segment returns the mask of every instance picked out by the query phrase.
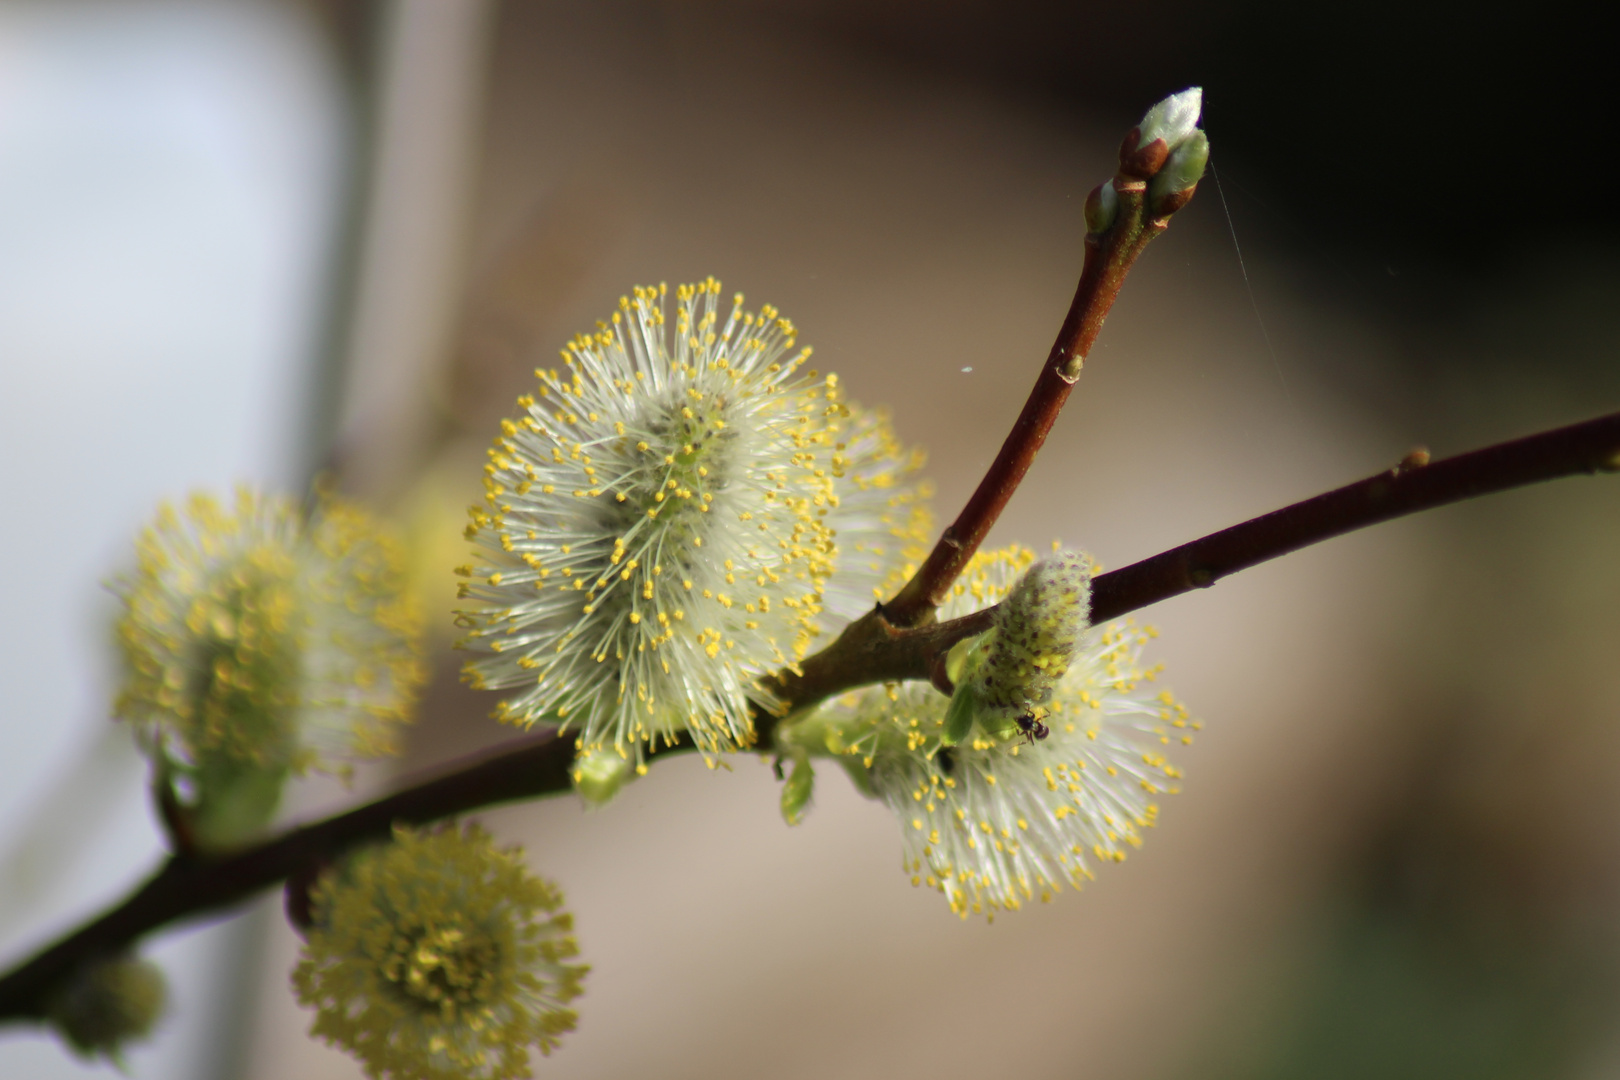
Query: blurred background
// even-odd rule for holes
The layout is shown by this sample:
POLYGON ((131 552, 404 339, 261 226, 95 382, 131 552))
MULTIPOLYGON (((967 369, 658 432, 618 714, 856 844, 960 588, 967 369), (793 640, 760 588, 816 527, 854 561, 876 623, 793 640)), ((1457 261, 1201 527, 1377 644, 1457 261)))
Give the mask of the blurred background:
MULTIPOLYGON (((1133 272, 1063 419, 991 541, 1082 545, 1110 568, 1389 466, 1419 443, 1441 456, 1620 408, 1620 215, 1604 200, 1614 141, 1606 40, 1560 2, 1523 10, 1416 0, 1345 5, 1045 2, 384 0, 10 3, 0 3, 0 548, 9 567, 0 653, 0 945, 19 956, 117 896, 159 853, 136 758, 107 723, 109 578, 158 497, 246 480, 295 489, 322 467, 406 527, 436 626, 436 673, 404 772, 510 736, 485 717, 493 701, 457 686, 448 632, 462 508, 477 496, 482 450, 540 364, 636 283, 717 278, 786 312, 860 402, 891 405, 902 438, 929 447, 940 520, 951 518, 1002 440, 1062 317, 1080 266, 1083 196, 1111 171, 1117 140, 1159 96, 1200 83, 1216 171, 1133 272)), ((783 826, 769 767, 746 757, 727 772, 672 760, 595 813, 568 797, 483 815, 567 892, 591 972, 579 1030, 538 1072, 557 1077, 952 1077, 1010 1070, 1031 1078, 1620 1077, 1620 488, 1577 479, 1451 508, 1325 544, 1148 610, 1168 681, 1208 726, 1181 761, 1189 777, 1144 850, 1087 889, 994 923, 962 923, 899 873, 899 839, 889 814, 828 775, 806 824, 783 826)), ((168 934, 153 949, 176 981, 176 1013, 130 1066, 137 1077, 350 1078, 359 1068, 309 1039, 285 981, 297 946, 272 895, 242 920, 168 934)), ((0 1031, 0 1076, 89 1076, 44 1035, 0 1031)), ((288 814, 310 816, 354 796, 311 785, 288 814)))

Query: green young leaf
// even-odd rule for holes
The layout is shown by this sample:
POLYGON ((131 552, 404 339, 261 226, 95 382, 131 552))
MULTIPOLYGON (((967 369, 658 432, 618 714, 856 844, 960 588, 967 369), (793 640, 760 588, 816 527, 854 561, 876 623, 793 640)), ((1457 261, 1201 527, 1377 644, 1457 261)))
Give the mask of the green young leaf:
POLYGON ((807 754, 794 757, 792 771, 784 785, 781 796, 781 812, 786 823, 791 826, 799 824, 803 819, 811 801, 814 784, 814 771, 807 754))
POLYGON ((980 705, 979 695, 970 682, 959 683, 952 697, 946 717, 941 742, 947 746, 954 746, 966 738, 971 729, 980 705))

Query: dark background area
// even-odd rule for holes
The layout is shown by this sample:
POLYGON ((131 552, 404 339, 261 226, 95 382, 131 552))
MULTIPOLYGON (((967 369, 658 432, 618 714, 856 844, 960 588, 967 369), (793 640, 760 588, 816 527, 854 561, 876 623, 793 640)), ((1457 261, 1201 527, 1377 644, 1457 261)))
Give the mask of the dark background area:
POLYGON ((1191 85, 1202 85, 1219 186, 1206 181, 1202 198, 1222 197, 1237 242, 1274 250, 1292 287, 1394 330, 1394 366, 1327 375, 1369 407, 1411 423, 1415 438, 1436 436, 1432 424, 1456 397, 1456 366, 1522 365, 1530 352, 1544 379, 1564 380, 1577 392, 1618 387, 1610 352, 1586 324, 1592 311, 1613 308, 1614 293, 1573 280, 1567 267, 1613 267, 1620 252, 1620 210, 1607 192, 1617 164, 1612 42, 1588 4, 1497 5, 1429 0, 1315 4, 1279 2, 1122 4, 771 0, 721 6, 835 40, 882 63, 986 85, 1129 127, 1144 103, 1191 85), (1507 314, 1525 304, 1552 325, 1535 326, 1507 314), (1459 339, 1458 323, 1479 329, 1477 340, 1459 339))
POLYGON ((1413 318, 1434 310, 1453 291, 1557 245, 1605 245, 1616 240, 1617 210, 1603 194, 1614 160, 1610 35, 1593 24, 1590 6, 1557 3, 1528 6, 1377 0, 1355 4, 1238 3, 1129 5, 1025 3, 785 2, 741 5, 840 39, 885 58, 1073 103, 1123 125, 1137 117, 1141 104, 1192 84, 1205 87, 1205 125, 1219 145, 1231 182, 1253 191, 1273 212, 1276 224, 1314 252, 1341 262, 1369 289, 1393 280, 1379 294, 1413 318))

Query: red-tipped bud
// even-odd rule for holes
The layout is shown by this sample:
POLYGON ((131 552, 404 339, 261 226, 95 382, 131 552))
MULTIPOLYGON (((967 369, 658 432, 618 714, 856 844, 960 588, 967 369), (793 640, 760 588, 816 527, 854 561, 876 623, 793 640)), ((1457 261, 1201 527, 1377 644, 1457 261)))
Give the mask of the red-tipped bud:
POLYGON ((1162 139, 1144 140, 1140 128, 1133 128, 1127 135, 1121 146, 1119 158, 1121 174, 1138 179, 1148 179, 1155 175, 1164 164, 1170 153, 1169 145, 1162 139))

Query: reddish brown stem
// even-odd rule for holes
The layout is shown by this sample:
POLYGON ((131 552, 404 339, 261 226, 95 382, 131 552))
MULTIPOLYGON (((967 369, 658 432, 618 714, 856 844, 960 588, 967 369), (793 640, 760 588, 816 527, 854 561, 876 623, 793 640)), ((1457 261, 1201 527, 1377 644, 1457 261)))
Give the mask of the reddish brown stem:
POLYGON ((1115 222, 1106 232, 1087 236, 1084 267, 1068 312, 1030 394, 998 454, 957 518, 945 531, 918 571, 884 610, 891 626, 907 628, 929 623, 951 587, 984 540, 1023 479, 1061 411, 1129 271, 1145 246, 1167 227, 1168 217, 1150 217, 1145 209, 1146 182, 1122 172, 1113 182, 1120 202, 1115 222))
POLYGON ((1093 620, 1108 620, 1193 589, 1207 588, 1227 575, 1299 549, 1374 524, 1482 495, 1567 476, 1620 470, 1620 413, 1610 415, 1429 463, 1426 452, 1411 454, 1399 465, 1384 472, 1202 538, 1093 579, 1093 620))

